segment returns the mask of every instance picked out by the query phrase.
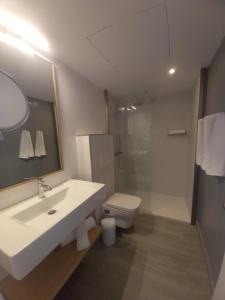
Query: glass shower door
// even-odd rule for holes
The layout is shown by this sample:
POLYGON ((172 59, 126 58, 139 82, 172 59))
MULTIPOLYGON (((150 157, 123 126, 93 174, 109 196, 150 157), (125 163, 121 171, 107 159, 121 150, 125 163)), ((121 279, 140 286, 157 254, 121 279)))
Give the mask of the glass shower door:
POLYGON ((117 107, 114 116, 115 120, 114 133, 115 160, 116 188, 117 192, 132 194, 141 196, 144 201, 142 207, 144 208, 150 200, 151 194, 151 133, 152 119, 151 115, 152 109, 151 101, 146 101, 146 102, 117 107))

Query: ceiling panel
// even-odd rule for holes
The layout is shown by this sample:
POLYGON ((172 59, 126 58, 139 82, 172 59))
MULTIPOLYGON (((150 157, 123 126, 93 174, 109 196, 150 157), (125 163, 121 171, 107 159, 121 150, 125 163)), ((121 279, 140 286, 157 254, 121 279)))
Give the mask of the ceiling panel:
POLYGON ((168 57, 170 52, 168 30, 168 24, 165 3, 140 12, 130 17, 124 19, 115 25, 106 28, 88 37, 88 39, 91 43, 108 63, 116 70, 122 70, 127 67, 134 70, 138 67, 144 66, 146 62, 164 57, 168 57))

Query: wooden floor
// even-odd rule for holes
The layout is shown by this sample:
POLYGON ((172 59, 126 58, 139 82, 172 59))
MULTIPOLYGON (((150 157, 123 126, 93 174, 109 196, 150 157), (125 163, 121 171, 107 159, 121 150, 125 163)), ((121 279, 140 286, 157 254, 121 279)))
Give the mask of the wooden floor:
POLYGON ((142 214, 137 217, 135 224, 135 232, 131 234, 120 234, 114 247, 105 248, 99 241, 89 253, 86 259, 81 264, 64 287, 54 300, 85 300, 89 299, 94 300, 198 300, 210 300, 210 295, 209 280, 198 236, 195 227, 181 222, 142 214))

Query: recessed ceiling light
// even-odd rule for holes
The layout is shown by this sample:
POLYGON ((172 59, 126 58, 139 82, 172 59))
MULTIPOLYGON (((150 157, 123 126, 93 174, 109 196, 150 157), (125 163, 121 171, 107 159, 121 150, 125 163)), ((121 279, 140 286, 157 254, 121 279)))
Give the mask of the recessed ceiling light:
POLYGON ((172 75, 176 72, 175 68, 171 68, 170 70, 169 68, 169 74, 172 75))
POLYGON ((134 110, 138 109, 133 105, 131 105, 131 108, 134 110))

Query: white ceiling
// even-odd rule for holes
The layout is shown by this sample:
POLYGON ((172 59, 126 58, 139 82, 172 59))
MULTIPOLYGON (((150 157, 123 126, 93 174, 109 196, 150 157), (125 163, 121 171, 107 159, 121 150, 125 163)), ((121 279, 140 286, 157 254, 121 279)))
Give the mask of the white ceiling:
POLYGON ((23 18, 37 27, 49 40, 53 57, 57 58, 87 78, 98 86, 108 90, 119 98, 131 95, 137 95, 144 91, 154 97, 180 92, 193 88, 199 69, 209 64, 225 34, 225 0, 166 0, 162 1, 154 0, 31 0, 1 0, 0 8, 11 12, 23 18), (175 76, 170 77, 167 72, 170 66, 176 66, 177 72, 175 76))

